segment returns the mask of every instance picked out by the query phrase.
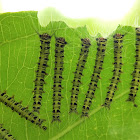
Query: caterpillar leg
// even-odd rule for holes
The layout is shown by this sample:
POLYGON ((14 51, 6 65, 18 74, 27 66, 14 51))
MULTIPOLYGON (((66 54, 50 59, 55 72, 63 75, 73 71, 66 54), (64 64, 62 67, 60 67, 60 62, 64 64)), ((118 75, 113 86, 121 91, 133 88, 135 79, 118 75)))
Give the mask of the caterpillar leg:
POLYGON ((129 96, 127 100, 125 101, 132 102, 134 105, 134 107, 139 107, 137 106, 139 105, 135 104, 135 100, 136 94, 135 95, 131 94, 129 94, 129 96))
POLYGON ((102 106, 103 106, 108 109, 110 110, 110 106, 111 100, 110 101, 108 97, 107 99, 106 97, 105 102, 102 106))
POLYGON ((70 109, 69 113, 74 113, 78 114, 78 111, 76 110, 70 109))
POLYGON ((52 124, 54 121, 61 122, 60 118, 58 117, 60 116, 56 117, 53 116, 53 118, 51 122, 52 124))

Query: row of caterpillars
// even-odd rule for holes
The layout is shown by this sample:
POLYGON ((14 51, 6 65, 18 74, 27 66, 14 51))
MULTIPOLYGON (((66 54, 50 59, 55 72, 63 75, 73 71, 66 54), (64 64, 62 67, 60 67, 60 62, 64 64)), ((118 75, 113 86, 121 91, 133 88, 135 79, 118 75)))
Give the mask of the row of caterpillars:
MULTIPOLYGON (((6 92, 0 93, 0 102, 9 107, 16 112, 21 116, 40 127, 42 129, 46 131, 47 127, 42 125, 45 119, 40 119, 39 116, 34 114, 34 112, 40 112, 41 103, 42 95, 45 91, 43 91, 43 86, 45 83, 44 79, 46 74, 46 69, 49 56, 50 52, 49 53, 51 38, 51 36, 45 33, 45 34, 40 35, 41 48, 38 66, 36 73, 35 86, 33 93, 34 93, 33 100, 34 100, 33 107, 33 111, 29 111, 27 107, 24 107, 21 103, 14 100, 14 96, 9 97, 6 92)), ((52 122, 56 121, 60 121, 60 116, 61 112, 60 111, 62 95, 61 94, 61 90, 62 88, 61 83, 63 79, 62 75, 64 70, 63 63, 65 46, 67 43, 63 37, 58 37, 60 38, 56 38, 55 49, 55 64, 54 73, 53 96, 53 117, 52 122)), ((81 116, 88 116, 89 114, 90 107, 92 103, 97 86, 98 80, 100 79, 100 75, 102 68, 103 63, 105 54, 107 39, 101 37, 96 39, 97 45, 97 51, 93 73, 91 76, 91 81, 90 81, 87 93, 84 95, 86 96, 84 102, 81 116)), ((122 72, 122 54, 123 40, 124 36, 118 33, 113 36, 114 40, 114 67, 113 74, 110 85, 108 88, 107 96, 106 97, 103 106, 110 108, 110 105, 114 96, 115 90, 116 92, 118 82, 120 82, 120 76, 122 72)), ((83 75, 83 69, 85 68, 85 64, 87 60, 89 50, 91 43, 88 38, 83 38, 85 39, 81 39, 81 49, 76 69, 74 73, 73 85, 72 87, 71 94, 70 113, 73 112, 77 113, 77 105, 79 92, 79 88, 81 84, 81 78, 83 75)), ((131 86, 129 96, 127 100, 133 102, 136 107, 135 100, 137 90, 138 92, 140 73, 140 28, 136 28, 136 61, 134 65, 134 70, 132 74, 133 78, 131 82, 131 86)))

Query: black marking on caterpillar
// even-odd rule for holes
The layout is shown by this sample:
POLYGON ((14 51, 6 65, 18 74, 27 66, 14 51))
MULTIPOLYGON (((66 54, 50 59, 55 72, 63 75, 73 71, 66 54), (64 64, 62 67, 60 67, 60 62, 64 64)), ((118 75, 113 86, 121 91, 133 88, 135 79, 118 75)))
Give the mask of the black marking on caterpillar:
POLYGON ((73 83, 73 86, 71 92, 71 98, 70 109, 70 113, 74 112, 77 113, 77 105, 79 90, 79 88, 81 84, 81 79, 83 70, 85 66, 86 61, 88 56, 89 48, 91 44, 89 39, 87 38, 83 38, 85 39, 81 39, 82 48, 81 49, 80 55, 78 61, 77 67, 75 72, 74 73, 74 79, 72 83, 73 83))
POLYGON ((88 90, 86 94, 86 98, 85 98, 83 107, 82 108, 82 113, 81 117, 86 116, 88 117, 88 113, 91 105, 92 104, 92 100, 94 97, 95 92, 97 87, 98 80, 100 79, 100 75, 102 68, 103 63, 105 54, 106 46, 107 39, 101 37, 96 39, 98 47, 97 50, 96 58, 95 63, 93 74, 92 73, 91 79, 88 90))
POLYGON ((104 104, 101 106, 104 106, 110 109, 110 105, 114 96, 114 94, 117 89, 118 82, 120 82, 120 76, 122 72, 122 49, 123 45, 122 47, 123 39, 124 35, 118 34, 118 33, 113 36, 114 40, 114 64, 113 77, 109 80, 111 80, 111 83, 109 87, 107 88, 109 89, 107 93, 107 96, 106 96, 104 104))
POLYGON ((36 78, 34 82, 35 82, 35 87, 33 93, 34 93, 33 100, 34 100, 33 105, 33 111, 39 113, 40 111, 42 97, 42 93, 44 93, 43 88, 43 87, 45 83, 44 79, 45 77, 45 75, 47 75, 46 71, 47 65, 48 67, 47 63, 49 59, 50 49, 51 36, 45 33, 41 35, 39 35, 41 44, 40 48, 41 48, 39 59, 38 66, 36 73, 36 78))
POLYGON ((1 124, 0 125, 0 139, 9 140, 16 140, 10 133, 9 135, 9 131, 2 127, 4 126, 1 124))
POLYGON ((140 28, 136 28, 135 31, 136 29, 136 53, 135 58, 136 56, 136 61, 134 65, 134 70, 132 74, 133 77, 131 83, 130 91, 128 99, 126 101, 134 102, 133 103, 136 108, 137 106, 135 103, 135 99, 138 89, 140 81, 140 28))
POLYGON ((64 47, 67 43, 64 38, 60 37, 58 38, 56 38, 55 49, 55 61, 54 76, 53 92, 53 112, 52 110, 53 115, 52 122, 57 121, 61 122, 60 121, 60 115, 61 111, 60 113, 61 99, 62 98, 61 91, 62 87, 61 84, 62 78, 63 80, 62 74, 64 67, 63 69, 63 65, 64 61, 63 63, 64 53, 64 47))
POLYGON ((14 96, 10 97, 4 92, 5 93, 0 93, 0 102, 1 102, 6 105, 6 106, 11 108, 13 111, 17 112, 20 116, 26 118, 24 119, 28 120, 33 123, 39 126, 41 129, 46 130, 47 128, 46 126, 42 126, 42 123, 47 120, 43 119, 41 119, 32 112, 27 109, 27 107, 25 107, 20 103, 22 102, 17 102, 14 100, 14 96))

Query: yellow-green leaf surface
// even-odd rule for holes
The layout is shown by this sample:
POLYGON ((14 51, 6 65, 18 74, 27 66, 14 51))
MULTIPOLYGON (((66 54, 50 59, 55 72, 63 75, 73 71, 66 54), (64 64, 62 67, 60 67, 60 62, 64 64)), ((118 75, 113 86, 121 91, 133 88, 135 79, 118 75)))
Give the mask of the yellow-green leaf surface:
POLYGON ((89 117, 85 119, 80 117, 85 96, 90 80, 90 76, 92 75, 97 51, 96 37, 101 36, 100 34, 94 37, 90 36, 86 28, 87 27, 70 28, 63 22, 52 22, 45 28, 41 28, 38 23, 37 16, 37 12, 21 12, 17 13, 6 13, 0 15, 0 91, 3 92, 6 90, 9 96, 15 95, 15 100, 18 101, 22 100, 24 106, 29 106, 29 109, 32 110, 33 98, 33 94, 32 92, 34 88, 35 73, 40 52, 40 40, 38 34, 47 33, 53 36, 51 40, 51 46, 48 65, 49 65, 46 71, 48 74, 45 78, 46 85, 44 87, 45 94, 43 94, 42 105, 39 117, 46 119, 45 125, 49 128, 45 132, 33 124, 20 117, 16 112, 12 112, 11 109, 0 103, 0 123, 3 123, 5 128, 9 129, 11 134, 18 140, 45 140, 49 139, 54 140, 54 139, 75 140, 87 140, 85 139, 94 140, 136 140, 140 139, 140 95, 139 90, 136 99, 136 103, 138 107, 134 107, 132 103, 125 101, 128 97, 131 79, 132 79, 131 73, 133 72, 135 60, 135 28, 128 26, 120 26, 111 34, 108 37, 106 54, 101 74, 101 78, 98 83, 98 88, 95 93, 96 98, 93 99, 89 117), (54 51, 55 47, 55 37, 64 37, 67 42, 65 49, 64 66, 62 86, 65 88, 62 91, 61 110, 60 123, 57 122, 51 123, 52 119, 52 105, 54 66, 55 55, 54 51), (101 106, 104 102, 110 81, 109 79, 112 77, 113 64, 113 35, 117 33, 125 34, 122 51, 123 57, 123 64, 122 68, 123 72, 121 75, 121 81, 118 86, 114 99, 111 105, 111 109, 109 110, 101 106), (85 68, 83 72, 82 83, 80 87, 80 92, 78 102, 78 114, 69 114, 69 109, 72 84, 72 81, 74 77, 74 73, 78 59, 81 47, 81 38, 84 38, 87 37, 91 40, 91 45, 85 68))

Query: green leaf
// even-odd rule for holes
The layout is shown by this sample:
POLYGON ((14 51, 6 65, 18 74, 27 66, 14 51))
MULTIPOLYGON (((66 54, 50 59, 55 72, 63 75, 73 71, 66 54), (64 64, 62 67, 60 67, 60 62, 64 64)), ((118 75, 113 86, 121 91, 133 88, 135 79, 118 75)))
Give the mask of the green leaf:
MULTIPOLYGON (((48 74, 45 78, 46 84, 44 88, 45 93, 43 94, 42 105, 40 113, 40 117, 46 119, 46 124, 49 129, 45 132, 33 124, 20 117, 16 112, 12 112, 11 109, 0 103, 0 123, 4 124, 5 128, 9 129, 11 134, 13 134, 16 139, 25 140, 66 139, 64 140, 75 139, 93 139, 106 140, 130 139, 137 140, 140 136, 140 118, 139 120, 140 112, 139 107, 135 108, 132 103, 125 101, 128 97, 131 79, 132 79, 131 73, 133 72, 135 60, 135 29, 130 26, 120 26, 111 34, 108 37, 106 54, 101 74, 101 78, 98 83, 98 88, 95 93, 96 98, 93 99, 89 117, 85 119, 80 117, 85 96, 93 69, 94 67, 97 49, 96 37, 102 36, 99 34, 94 37, 90 36, 85 26, 76 28, 71 28, 63 22, 50 22, 47 27, 40 27, 37 18, 37 12, 20 12, 18 13, 6 13, 0 15, 0 91, 3 92, 6 90, 9 96, 15 95, 15 100, 18 101, 22 100, 24 106, 29 106, 29 109, 32 110, 33 98, 32 100, 33 95, 32 90, 34 89, 35 71, 37 69, 37 65, 40 49, 40 40, 38 34, 47 33, 53 36, 51 42, 51 46, 49 60, 48 64, 49 66, 46 71, 48 74), (64 37, 68 43, 65 47, 64 68, 62 86, 65 88, 62 90, 61 113, 61 123, 51 123, 52 117, 52 97, 53 93, 52 86, 53 88, 54 62, 55 37, 64 37), (111 105, 111 109, 109 111, 101 106, 104 102, 106 95, 108 85, 109 86, 113 68, 113 35, 117 33, 125 34, 122 51, 123 53, 123 67, 122 65, 123 72, 121 75, 121 81, 118 85, 118 89, 115 93, 114 99, 111 105), (73 72, 75 71, 81 47, 81 38, 84 38, 87 37, 91 40, 91 45, 85 68, 83 73, 82 82, 83 83, 80 88, 80 92, 78 102, 78 110, 79 114, 69 114, 69 110, 72 82, 74 76, 73 72)), ((136 104, 140 105, 140 97, 139 90, 136 99, 136 104)))

